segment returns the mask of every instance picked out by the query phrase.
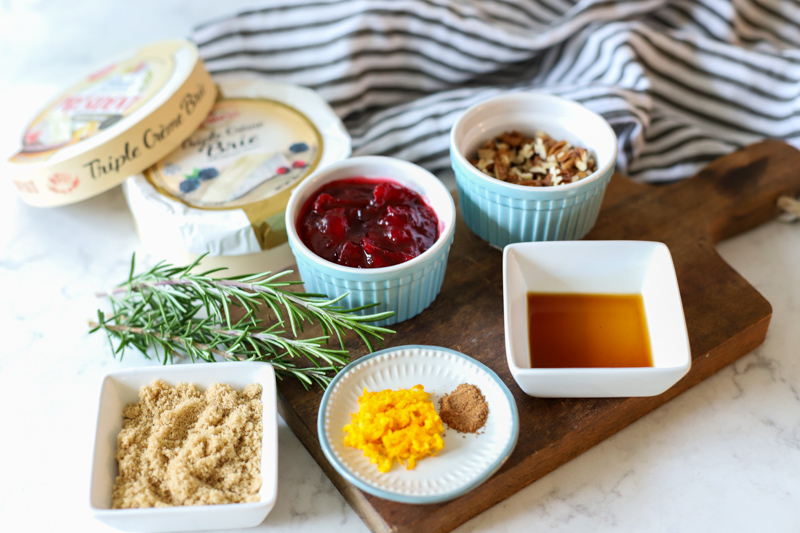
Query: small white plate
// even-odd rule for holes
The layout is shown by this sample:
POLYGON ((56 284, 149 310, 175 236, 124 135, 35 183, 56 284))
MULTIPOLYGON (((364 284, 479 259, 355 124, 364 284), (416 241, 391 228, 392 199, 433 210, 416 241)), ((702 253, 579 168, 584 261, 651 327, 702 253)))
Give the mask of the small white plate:
POLYGON ((339 474, 363 491, 388 500, 414 504, 429 504, 451 500, 466 493, 481 484, 500 468, 516 446, 519 429, 517 407, 509 390, 494 372, 476 360, 453 350, 430 346, 405 346, 379 351, 353 362, 335 377, 323 396, 318 418, 318 433, 323 452, 339 474), (435 456, 420 460, 412 471, 396 463, 388 473, 381 473, 359 449, 345 446, 343 427, 351 422, 351 414, 359 410, 358 398, 366 387, 371 392, 389 389, 410 388, 421 383, 438 410, 439 400, 462 383, 477 385, 489 404, 489 415, 485 426, 476 434, 461 434, 445 425, 444 448, 435 456))

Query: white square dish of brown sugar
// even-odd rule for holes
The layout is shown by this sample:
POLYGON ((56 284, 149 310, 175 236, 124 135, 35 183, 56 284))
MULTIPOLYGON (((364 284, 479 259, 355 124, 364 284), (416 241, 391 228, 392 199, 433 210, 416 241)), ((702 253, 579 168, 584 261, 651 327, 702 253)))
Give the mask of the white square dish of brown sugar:
POLYGON ((206 530, 253 527, 261 523, 275 504, 277 493, 277 432, 275 376, 271 365, 255 362, 237 362, 149 367, 123 370, 105 375, 101 388, 91 481, 90 505, 95 518, 120 530, 149 532, 206 530))

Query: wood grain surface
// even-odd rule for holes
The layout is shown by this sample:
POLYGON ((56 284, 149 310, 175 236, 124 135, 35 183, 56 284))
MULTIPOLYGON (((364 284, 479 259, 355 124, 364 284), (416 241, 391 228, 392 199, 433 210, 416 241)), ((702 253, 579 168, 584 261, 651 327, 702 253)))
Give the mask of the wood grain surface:
MULTIPOLYGON (((503 318, 501 254, 476 237, 459 218, 442 291, 434 303, 420 315, 396 326, 396 334, 388 338, 387 347, 411 344, 435 345, 458 350, 480 361, 495 371, 511 390, 519 408, 520 436, 516 449, 500 470, 484 484, 458 499, 442 504, 418 506, 390 502, 361 492, 338 475, 323 456, 317 437, 316 422, 322 391, 306 391, 293 379, 279 383, 279 410, 284 419, 370 529, 375 532, 447 532, 532 483, 754 349, 764 340, 772 312, 770 304, 714 251, 716 242, 760 225, 781 213, 775 203, 780 195, 796 196, 800 187, 800 152, 778 141, 766 141, 721 158, 691 179, 665 186, 637 184, 618 174, 611 179, 597 223, 586 239, 659 241, 668 244, 676 267, 692 350, 692 369, 673 387, 657 397, 597 399, 542 399, 526 396, 511 377, 506 364, 503 318)), ((348 346, 356 357, 363 355, 365 350, 354 342, 348 346)))

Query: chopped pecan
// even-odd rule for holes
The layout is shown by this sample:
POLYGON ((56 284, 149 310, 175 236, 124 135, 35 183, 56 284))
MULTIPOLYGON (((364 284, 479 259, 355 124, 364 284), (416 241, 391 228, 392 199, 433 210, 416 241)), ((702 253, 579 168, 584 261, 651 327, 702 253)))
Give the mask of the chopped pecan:
POLYGON ((536 132, 532 139, 515 130, 506 132, 486 142, 477 152, 478 157, 469 161, 476 167, 489 176, 511 183, 529 186, 554 186, 571 183, 584 178, 596 170, 596 162, 584 147, 574 147, 565 140, 558 141, 541 132, 536 132))

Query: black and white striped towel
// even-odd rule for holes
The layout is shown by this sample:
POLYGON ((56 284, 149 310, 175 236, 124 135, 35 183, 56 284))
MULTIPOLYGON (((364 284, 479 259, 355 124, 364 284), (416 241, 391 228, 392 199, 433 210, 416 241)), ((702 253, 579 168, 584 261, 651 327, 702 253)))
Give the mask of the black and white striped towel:
POLYGON ((448 132, 455 119, 467 106, 506 90, 534 90, 557 94, 580 102, 605 116, 620 137, 619 170, 640 181, 662 181, 689 177, 708 162, 735 149, 764 138, 781 138, 800 148, 800 2, 773 0, 621 0, 276 0, 254 9, 197 28, 193 36, 211 73, 246 71, 262 73, 273 80, 313 87, 330 102, 353 136, 354 155, 379 154, 411 160, 437 173, 449 169, 448 132))

